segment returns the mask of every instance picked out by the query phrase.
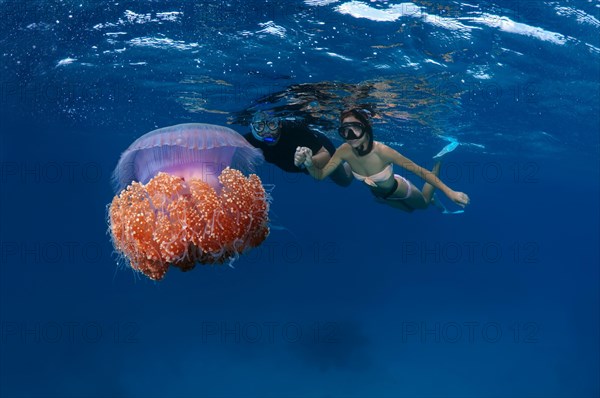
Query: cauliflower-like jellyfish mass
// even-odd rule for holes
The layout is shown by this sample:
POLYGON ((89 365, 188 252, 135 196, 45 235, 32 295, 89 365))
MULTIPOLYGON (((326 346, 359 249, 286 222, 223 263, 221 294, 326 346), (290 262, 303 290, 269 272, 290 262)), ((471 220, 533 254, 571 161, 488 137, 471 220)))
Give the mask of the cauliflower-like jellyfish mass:
POLYGON ((250 173, 263 159, 260 150, 253 147, 238 133, 228 128, 216 125, 192 123, 172 126, 152 131, 139 138, 122 154, 113 175, 116 194, 108 209, 110 233, 116 251, 126 259, 131 267, 154 280, 161 280, 171 265, 186 271, 194 268, 196 264, 219 264, 235 258, 247 249, 260 245, 269 233, 268 219, 269 199, 258 176, 252 173, 247 177, 241 172, 250 173))

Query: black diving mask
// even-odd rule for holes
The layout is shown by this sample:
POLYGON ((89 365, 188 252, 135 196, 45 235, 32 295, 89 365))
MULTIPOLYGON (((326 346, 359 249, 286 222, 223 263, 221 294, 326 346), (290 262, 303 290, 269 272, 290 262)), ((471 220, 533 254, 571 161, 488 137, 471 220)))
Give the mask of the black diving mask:
POLYGON ((338 128, 338 132, 341 137, 346 140, 350 140, 359 139, 363 137, 366 132, 366 128, 362 123, 356 122, 347 122, 349 123, 344 123, 338 128))

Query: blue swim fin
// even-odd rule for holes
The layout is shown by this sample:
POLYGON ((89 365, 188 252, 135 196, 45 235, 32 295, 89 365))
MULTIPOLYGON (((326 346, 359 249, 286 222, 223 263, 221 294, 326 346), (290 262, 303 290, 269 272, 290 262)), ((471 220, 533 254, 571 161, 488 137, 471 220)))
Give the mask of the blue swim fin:
POLYGON ((448 211, 446 207, 443 203, 437 196, 437 194, 434 194, 432 201, 433 205, 443 214, 451 215, 456 214, 460 214, 464 213, 464 210, 448 211))
POLYGON ((455 140, 451 140, 449 144, 448 144, 437 154, 433 157, 434 159, 439 158, 448 153, 451 152, 458 147, 459 143, 459 142, 455 140))

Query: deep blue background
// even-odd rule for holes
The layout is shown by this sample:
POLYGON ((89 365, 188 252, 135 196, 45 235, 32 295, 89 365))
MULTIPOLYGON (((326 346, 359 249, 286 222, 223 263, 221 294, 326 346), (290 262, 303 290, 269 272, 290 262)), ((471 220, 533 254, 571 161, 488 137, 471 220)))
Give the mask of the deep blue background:
MULTIPOLYGON (((563 46, 486 27, 477 32, 470 46, 416 17, 385 24, 336 13, 336 3, 317 8, 296 1, 284 17, 277 13, 286 3, 203 4, 204 14, 195 15, 193 5, 115 3, 105 12, 77 12, 78 4, 31 3, 26 7, 4 2, 2 10, 14 19, 3 25, 2 88, 0 196, 0 396, 7 396, 182 396, 593 397, 599 395, 599 256, 598 55, 584 44, 598 46, 597 26, 560 18, 544 3, 481 4, 481 10, 572 37, 563 46), (377 104, 382 116, 376 122, 376 133, 419 164, 432 167, 431 157, 444 144, 437 134, 451 134, 466 144, 447 156, 441 178, 451 187, 469 193, 472 203, 462 216, 445 216, 432 209, 406 214, 375 203, 367 189, 355 182, 347 189, 264 166, 258 171, 265 184, 274 184, 271 214, 273 229, 266 243, 229 266, 201 267, 185 274, 172 269, 159 284, 118 266, 107 231, 106 206, 113 198, 109 177, 122 151, 137 137, 156 127, 191 121, 226 124, 246 109, 272 106, 260 97, 280 91, 285 99, 294 97, 293 83, 333 81, 356 84, 375 81, 396 82, 414 75, 438 88, 422 95, 430 101, 411 109, 408 105, 419 88, 391 88, 392 95, 383 99, 371 93, 364 102, 377 104), (132 8, 136 13, 183 10, 187 17, 178 24, 132 24, 113 28, 137 37, 166 35, 177 40, 202 43, 199 55, 171 49, 137 48, 129 42, 113 44, 129 50, 101 55, 108 40, 91 26, 115 21, 132 8), (342 31, 328 50, 354 58, 349 63, 313 49, 304 55, 294 47, 310 33, 318 36, 335 25, 342 31), (242 41, 236 32, 261 30, 260 23, 272 20, 287 29, 286 37, 254 34, 242 41), (443 61, 441 54, 463 48, 444 71, 423 60, 443 61), (492 80, 475 79, 467 71, 483 64, 492 80), (405 45, 383 50, 371 60, 372 45, 401 42, 405 45), (234 7, 242 7, 236 23, 221 24, 234 7), (402 65, 404 54, 422 66, 415 71, 402 65), (464 79, 467 85, 448 96, 447 89, 464 79), (309 25, 306 15, 326 21, 324 25, 309 25), (289 59, 268 65, 278 51, 289 59), (183 97, 212 111, 194 110, 183 97), (71 65, 56 65, 67 56, 78 60, 71 65), (493 52, 508 47, 526 55, 493 52), (50 24, 44 29, 27 28, 32 22, 50 24), (399 117, 399 110, 415 114, 408 121, 399 117), (410 34, 397 28, 403 21, 411 28, 410 34), (130 66, 144 58, 149 66, 130 66), (188 85, 190 75, 201 83, 188 85)), ((321 109, 337 115, 344 94, 321 109)), ((455 15, 469 16, 470 8, 444 3, 455 15)), ((597 7, 582 5, 590 15, 598 16, 597 7)), ((239 122, 230 126, 241 133, 248 129, 239 122)), ((385 10, 390 4, 372 4, 385 10)))

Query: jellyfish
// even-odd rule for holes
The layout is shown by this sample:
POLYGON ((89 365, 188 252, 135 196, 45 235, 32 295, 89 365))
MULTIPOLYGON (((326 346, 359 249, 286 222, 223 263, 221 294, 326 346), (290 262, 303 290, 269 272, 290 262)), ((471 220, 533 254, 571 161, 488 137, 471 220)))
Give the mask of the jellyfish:
POLYGON ((257 175, 251 174, 247 177, 241 172, 250 173, 263 160, 261 151, 253 147, 238 133, 228 128, 209 124, 189 123, 154 130, 137 139, 121 156, 113 175, 116 194, 108 208, 109 231, 116 251, 134 269, 154 280, 161 280, 171 265, 187 272, 199 264, 222 264, 226 261, 232 261, 245 251, 261 244, 269 234, 269 197, 257 175))

